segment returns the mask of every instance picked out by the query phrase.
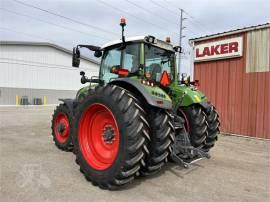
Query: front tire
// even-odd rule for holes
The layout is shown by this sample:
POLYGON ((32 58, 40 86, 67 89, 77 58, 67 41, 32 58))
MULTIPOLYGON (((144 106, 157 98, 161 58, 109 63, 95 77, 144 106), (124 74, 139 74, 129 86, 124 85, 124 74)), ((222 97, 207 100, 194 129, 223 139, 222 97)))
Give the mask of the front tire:
POLYGON ((220 125, 219 116, 214 106, 212 105, 211 105, 206 112, 207 119, 208 125, 208 135, 205 141, 205 146, 204 144, 203 150, 207 152, 213 147, 214 147, 215 143, 218 139, 218 135, 220 132, 219 127, 220 125))
POLYGON ((188 107, 182 108, 180 108, 178 113, 181 117, 185 119, 185 127, 190 136, 192 146, 199 148, 206 152, 208 152, 214 145, 217 140, 218 136, 219 132, 220 134, 219 127, 220 123, 219 120, 219 116, 213 105, 211 105, 206 109, 205 109, 198 105, 193 105, 188 107))
POLYGON ((187 132, 189 133, 191 144, 193 146, 196 148, 202 149, 205 145, 205 141, 207 136, 208 136, 208 127, 207 118, 205 113, 201 106, 197 105, 190 105, 192 106, 179 108, 178 113, 185 121, 185 127, 187 132))
POLYGON ((82 172, 89 181, 103 189, 116 189, 124 185, 131 183, 143 164, 145 138, 144 134, 145 124, 141 118, 145 116, 141 111, 136 102, 129 94, 127 90, 114 85, 108 85, 104 87, 96 87, 95 93, 88 95, 76 109, 74 135, 76 154, 76 161, 79 165, 82 172))
POLYGON ((60 105, 56 107, 53 114, 51 127, 52 131, 53 140, 58 148, 65 151, 72 151, 73 147, 72 135, 71 134, 72 116, 70 111, 68 107, 64 104, 60 104, 60 105))

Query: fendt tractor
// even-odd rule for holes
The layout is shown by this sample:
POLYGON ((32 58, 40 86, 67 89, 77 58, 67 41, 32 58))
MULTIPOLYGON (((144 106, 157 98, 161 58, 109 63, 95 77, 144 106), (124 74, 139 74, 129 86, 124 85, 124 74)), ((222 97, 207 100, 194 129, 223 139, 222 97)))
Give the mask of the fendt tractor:
POLYGON ((158 173, 168 160, 175 162, 187 168, 196 161, 210 157, 208 151, 214 146, 219 130, 219 117, 214 106, 210 104, 205 95, 198 90, 198 81, 191 81, 183 75, 180 80, 176 66, 176 54, 182 51, 180 46, 173 47, 168 39, 164 41, 156 39, 153 35, 125 38, 124 29, 126 22, 122 17, 120 24, 122 28, 122 38, 101 47, 90 45, 77 45, 73 50, 72 66, 79 67, 80 61, 80 48, 85 48, 94 52, 94 56, 102 58, 98 77, 87 78, 84 72, 80 72, 82 85, 89 82, 89 86, 83 88, 78 91, 75 99, 62 99, 63 103, 58 106, 54 113, 52 123, 52 134, 57 147, 66 151, 72 151, 76 156, 76 163, 80 166, 80 170, 91 183, 104 189, 116 189, 133 181, 135 177, 152 175, 158 173))

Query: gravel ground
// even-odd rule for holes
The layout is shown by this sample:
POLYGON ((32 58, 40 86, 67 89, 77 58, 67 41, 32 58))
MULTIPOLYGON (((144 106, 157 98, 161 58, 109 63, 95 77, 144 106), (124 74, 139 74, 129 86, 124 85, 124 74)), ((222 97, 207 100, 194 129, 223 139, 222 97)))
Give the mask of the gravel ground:
POLYGON ((199 161, 192 168, 187 170, 169 162, 160 174, 154 177, 143 178, 135 180, 133 184, 124 190, 118 191, 106 191, 93 186, 85 180, 78 167, 74 162, 75 158, 72 153, 64 152, 57 149, 53 143, 51 135, 50 126, 51 115, 54 107, 0 107, 0 147, 1 151, 0 168, 0 194, 1 201, 261 201, 270 201, 270 141, 242 138, 243 137, 225 136, 221 135, 217 143, 215 148, 211 150, 212 159, 199 161))

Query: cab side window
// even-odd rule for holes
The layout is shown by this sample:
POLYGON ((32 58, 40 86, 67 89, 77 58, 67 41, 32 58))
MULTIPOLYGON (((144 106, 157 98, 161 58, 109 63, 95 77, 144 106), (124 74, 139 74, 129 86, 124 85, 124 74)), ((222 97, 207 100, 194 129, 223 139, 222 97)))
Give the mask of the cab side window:
POLYGON ((122 68, 129 70, 129 72, 136 72, 138 70, 139 66, 139 58, 140 44, 130 44, 126 46, 126 47, 123 51, 123 63, 122 68))
POLYGON ((158 82, 159 80, 160 82, 160 78, 163 71, 167 71, 173 81, 173 76, 171 72, 172 67, 174 58, 174 53, 156 47, 145 45, 145 72, 152 76, 150 78, 158 82))
POLYGON ((117 76, 117 75, 110 72, 112 67, 115 66, 120 66, 121 56, 121 51, 117 49, 113 49, 111 50, 105 51, 103 56, 103 60, 101 66, 101 70, 100 75, 101 73, 101 79, 105 80, 105 82, 109 82, 111 78, 116 78, 117 76))

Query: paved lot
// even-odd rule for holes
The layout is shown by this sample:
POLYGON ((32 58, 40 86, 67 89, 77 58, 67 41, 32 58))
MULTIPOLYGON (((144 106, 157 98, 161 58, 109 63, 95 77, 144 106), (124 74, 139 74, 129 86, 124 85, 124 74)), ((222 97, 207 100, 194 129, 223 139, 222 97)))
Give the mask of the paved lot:
POLYGON ((145 178, 137 180, 127 189, 113 192, 101 190, 87 182, 79 171, 77 166, 74 161, 75 157, 72 153, 60 151, 54 146, 50 133, 50 121, 53 107, 25 108, 12 108, 0 107, 0 146, 1 150, 0 167, 1 165, 0 181, 1 201, 261 201, 270 201, 270 141, 254 140, 244 138, 228 136, 221 136, 215 148, 211 151, 212 159, 198 162, 192 169, 186 170, 178 167, 173 164, 168 164, 161 175, 150 178, 145 178))

